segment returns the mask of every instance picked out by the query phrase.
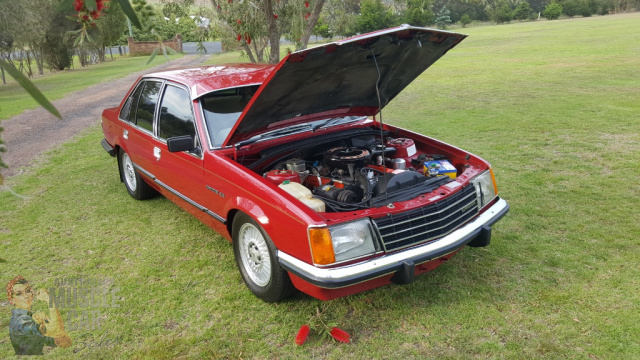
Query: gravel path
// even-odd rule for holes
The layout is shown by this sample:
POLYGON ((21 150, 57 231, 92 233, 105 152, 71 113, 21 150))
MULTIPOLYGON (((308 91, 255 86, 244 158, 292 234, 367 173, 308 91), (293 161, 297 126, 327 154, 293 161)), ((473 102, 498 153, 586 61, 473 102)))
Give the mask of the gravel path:
POLYGON ((63 98, 52 102, 62 116, 62 120, 56 118, 40 107, 32 110, 28 110, 17 116, 2 121, 1 124, 4 128, 2 135, 8 149, 6 153, 2 154, 2 158, 9 168, 0 168, 0 173, 6 178, 24 172, 26 167, 32 164, 35 159, 43 153, 66 141, 84 129, 99 123, 103 109, 118 106, 125 95, 136 79, 143 74, 164 69, 196 66, 202 64, 209 56, 188 55, 181 58, 139 72, 133 73, 123 78, 95 85, 83 90, 77 91, 69 94, 63 98))

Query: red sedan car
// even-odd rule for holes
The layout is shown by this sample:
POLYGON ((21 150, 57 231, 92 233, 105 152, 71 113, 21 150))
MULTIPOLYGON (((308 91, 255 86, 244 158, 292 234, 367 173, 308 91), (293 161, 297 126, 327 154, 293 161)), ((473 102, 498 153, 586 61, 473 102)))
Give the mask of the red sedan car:
POLYGON ((239 270, 248 288, 261 299, 271 302, 283 299, 296 289, 324 301, 392 283, 408 284, 419 274, 434 269, 466 245, 476 247, 489 245, 492 225, 507 213, 509 205, 500 198, 490 164, 479 157, 429 137, 383 123, 380 112, 385 105, 434 62, 464 39, 465 35, 431 29, 402 26, 288 54, 278 65, 250 64, 214 66, 146 74, 135 83, 119 107, 103 110, 104 149, 117 159, 120 176, 132 198, 143 199, 161 193, 231 241, 239 270))

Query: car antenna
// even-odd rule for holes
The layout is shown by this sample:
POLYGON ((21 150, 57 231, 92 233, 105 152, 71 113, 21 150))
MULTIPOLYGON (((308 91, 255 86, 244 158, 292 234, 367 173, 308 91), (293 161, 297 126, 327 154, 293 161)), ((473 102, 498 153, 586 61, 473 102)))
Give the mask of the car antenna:
MULTIPOLYGON (((379 68, 375 54, 371 48, 369 48, 372 55, 373 60, 377 70, 378 76, 376 83, 376 91, 378 103, 379 114, 380 130, 381 146, 385 148, 384 133, 384 127, 382 113, 382 109, 381 98, 379 89, 379 85, 381 78, 380 68, 379 68)), ((384 150, 382 154, 383 159, 382 163, 383 169, 383 177, 386 181, 386 162, 384 158, 384 150)), ((388 190, 385 182, 385 200, 388 204, 388 190)))

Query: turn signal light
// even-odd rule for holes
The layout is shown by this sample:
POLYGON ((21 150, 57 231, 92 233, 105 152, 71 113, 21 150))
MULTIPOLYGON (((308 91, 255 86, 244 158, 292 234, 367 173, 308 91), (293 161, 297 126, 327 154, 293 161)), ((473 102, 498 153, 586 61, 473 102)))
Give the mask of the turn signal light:
POLYGON ((335 263, 335 256, 330 232, 328 228, 309 228, 309 235, 310 245, 314 263, 318 265, 325 265, 335 263))
POLYGON ((491 177, 493 184, 495 195, 499 194, 498 193, 497 183, 495 177, 494 173, 492 168, 490 166, 489 170, 490 170, 491 177))

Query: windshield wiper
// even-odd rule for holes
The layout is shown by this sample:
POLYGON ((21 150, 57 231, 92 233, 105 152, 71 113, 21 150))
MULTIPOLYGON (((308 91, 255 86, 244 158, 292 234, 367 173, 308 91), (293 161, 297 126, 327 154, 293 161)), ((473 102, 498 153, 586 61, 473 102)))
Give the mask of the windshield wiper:
POLYGON ((361 120, 366 119, 366 116, 346 116, 348 117, 344 117, 332 118, 327 120, 320 124, 315 126, 312 130, 314 132, 319 129, 324 127, 328 127, 330 125, 334 125, 338 123, 343 124, 345 124, 361 120))
POLYGON ((238 148, 242 146, 250 144, 262 139, 267 138, 284 135, 292 133, 298 132, 303 129, 310 127, 310 124, 299 124, 292 126, 288 127, 271 131, 266 133, 256 135, 248 139, 236 143, 236 147, 238 148))
POLYGON ((344 118, 331 118, 313 127, 312 132, 314 132, 319 129, 337 121, 344 118))

